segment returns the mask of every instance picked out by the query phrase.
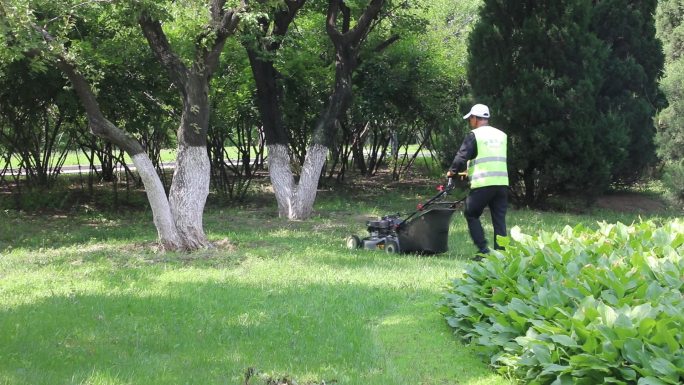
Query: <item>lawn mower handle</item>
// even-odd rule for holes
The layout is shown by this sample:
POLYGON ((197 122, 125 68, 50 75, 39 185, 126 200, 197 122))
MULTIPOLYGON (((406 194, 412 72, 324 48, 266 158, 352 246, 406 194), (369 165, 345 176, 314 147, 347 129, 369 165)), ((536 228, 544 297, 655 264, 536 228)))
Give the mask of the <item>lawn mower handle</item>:
MULTIPOLYGON (((412 213, 398 224, 397 229, 419 212, 422 211, 430 205, 435 201, 439 199, 443 196, 448 194, 452 190, 456 187, 453 181, 453 178, 449 177, 447 182, 447 186, 439 185, 438 187, 439 193, 424 203, 418 203, 418 209, 412 213)), ((460 200, 454 203, 460 203, 463 199, 460 200)))

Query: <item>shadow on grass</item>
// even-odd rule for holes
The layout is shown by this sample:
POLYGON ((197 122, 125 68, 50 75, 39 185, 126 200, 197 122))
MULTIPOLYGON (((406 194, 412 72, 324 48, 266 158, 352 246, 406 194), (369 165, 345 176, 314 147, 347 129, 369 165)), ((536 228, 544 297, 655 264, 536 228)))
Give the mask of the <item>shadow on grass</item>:
POLYGON ((0 213, 0 252, 7 249, 21 249, 34 250, 42 248, 54 248, 67 247, 86 243, 115 241, 142 242, 146 241, 153 242, 156 238, 156 232, 149 212, 130 213, 126 216, 118 215, 68 215, 62 214, 36 215, 12 212, 13 213, 0 213))
MULTIPOLYGON (((2 306, 0 313, 0 379, 6 384, 114 384, 123 383, 146 384, 242 384, 246 368, 253 367, 273 373, 275 377, 286 375, 301 382, 335 381, 339 384, 394 384, 439 383, 429 378, 441 378, 440 383, 467 384, 486 373, 485 364, 471 362, 451 362, 454 353, 428 346, 431 354, 445 354, 436 369, 452 366, 460 376, 452 382, 445 382, 445 373, 414 372, 415 365, 435 361, 434 357, 416 355, 415 362, 404 362, 394 353, 423 346, 420 336, 433 326, 444 330, 444 322, 430 315, 427 324, 419 317, 417 326, 406 309, 406 295, 400 291, 355 284, 283 284, 263 282, 256 284, 239 283, 216 272, 187 271, 179 274, 155 269, 146 272, 122 272, 122 276, 96 279, 86 287, 107 287, 102 294, 76 287, 68 294, 54 295, 17 306, 2 306), (410 335, 419 340, 410 343, 396 339, 395 335, 410 335), (405 323, 390 321, 397 317, 407 318, 405 323)), ((425 307, 426 312, 435 313, 435 308, 425 307)), ((430 298, 430 292, 415 295, 430 298)))

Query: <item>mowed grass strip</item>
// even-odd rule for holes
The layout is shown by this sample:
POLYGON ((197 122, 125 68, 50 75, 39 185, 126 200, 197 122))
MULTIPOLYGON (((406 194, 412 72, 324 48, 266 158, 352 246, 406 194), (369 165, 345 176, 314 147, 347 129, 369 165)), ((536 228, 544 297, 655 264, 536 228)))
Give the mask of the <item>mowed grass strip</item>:
MULTIPOLYGON (((301 383, 374 384, 510 384, 489 370, 485 359, 454 337, 436 308, 446 285, 462 271, 473 250, 462 218, 457 211, 450 230, 450 252, 436 257, 388 255, 382 252, 344 249, 344 237, 352 233, 364 235, 364 219, 370 216, 411 210, 412 202, 424 200, 432 193, 407 191, 403 193, 388 192, 384 200, 322 195, 315 219, 294 223, 275 217, 275 205, 206 209, 206 231, 218 247, 189 254, 158 253, 152 245, 156 235, 149 212, 115 214, 30 215, 5 211, 0 226, 0 384, 244 384, 246 370, 260 374, 249 382, 257 385, 265 378, 289 378, 301 383)), ((537 227, 552 229, 583 222, 588 225, 600 219, 630 221, 630 217, 599 218, 512 210, 508 221, 532 232, 537 227)))

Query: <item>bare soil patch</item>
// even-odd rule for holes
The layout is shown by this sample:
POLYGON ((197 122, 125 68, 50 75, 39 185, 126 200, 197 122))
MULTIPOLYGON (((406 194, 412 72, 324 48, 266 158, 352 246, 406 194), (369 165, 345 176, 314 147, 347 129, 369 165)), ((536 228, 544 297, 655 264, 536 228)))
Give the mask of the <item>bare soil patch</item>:
POLYGON ((640 213, 656 213, 665 211, 668 209, 666 202, 656 197, 645 194, 634 192, 615 192, 598 198, 595 204, 598 208, 606 209, 619 212, 640 213))

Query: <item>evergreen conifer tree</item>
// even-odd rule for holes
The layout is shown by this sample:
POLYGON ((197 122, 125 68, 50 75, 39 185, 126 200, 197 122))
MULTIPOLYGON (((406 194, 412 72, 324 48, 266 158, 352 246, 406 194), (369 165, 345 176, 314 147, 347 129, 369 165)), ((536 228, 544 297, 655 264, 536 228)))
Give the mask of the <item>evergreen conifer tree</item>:
POLYGON ((608 55, 608 47, 590 31, 592 4, 589 0, 524 0, 520 1, 484 0, 479 21, 470 35, 468 76, 476 101, 490 105, 492 113, 492 124, 499 127, 509 134, 509 169, 514 195, 528 205, 540 204, 549 194, 570 190, 582 191, 589 197, 602 192, 609 183, 613 152, 604 145, 606 141, 620 142, 625 134, 604 131, 605 120, 609 117, 596 112, 597 95, 604 79, 601 70, 608 55))
POLYGON ((611 174, 611 181, 620 183, 630 184, 640 177, 647 166, 652 165, 655 160, 655 148, 653 139, 655 134, 654 118, 656 111, 664 107, 665 99, 657 84, 662 72, 664 60, 661 43, 656 37, 655 21, 654 16, 658 0, 596 0, 594 4, 591 29, 600 39, 610 47, 610 53, 603 69, 605 78, 597 100, 597 110, 608 117, 604 124, 614 126, 602 128, 614 132, 624 132, 627 136, 627 144, 611 142, 605 144, 611 148, 613 163, 611 174))

